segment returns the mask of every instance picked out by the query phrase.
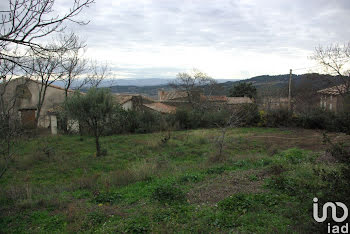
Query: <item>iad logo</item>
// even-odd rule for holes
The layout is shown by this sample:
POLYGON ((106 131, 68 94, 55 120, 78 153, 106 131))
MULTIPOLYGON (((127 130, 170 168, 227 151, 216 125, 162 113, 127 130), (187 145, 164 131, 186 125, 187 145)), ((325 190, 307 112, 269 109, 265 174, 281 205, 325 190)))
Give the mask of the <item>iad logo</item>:
MULTIPOLYGON (((343 222, 347 219, 348 215, 348 210, 347 206, 343 203, 342 202, 338 202, 332 203, 334 202, 328 202, 323 205, 322 212, 322 217, 319 217, 319 213, 318 215, 319 210, 318 203, 317 204, 318 200, 316 197, 312 200, 314 201, 313 208, 313 217, 316 221, 320 223, 324 222, 327 218, 327 212, 328 208, 331 208, 332 219, 336 222, 338 223, 343 222), (337 215, 337 206, 343 209, 343 213, 342 217, 338 218, 337 215)), ((348 223, 342 226, 338 225, 335 225, 331 227, 330 223, 328 223, 328 233, 348 233, 348 223)))

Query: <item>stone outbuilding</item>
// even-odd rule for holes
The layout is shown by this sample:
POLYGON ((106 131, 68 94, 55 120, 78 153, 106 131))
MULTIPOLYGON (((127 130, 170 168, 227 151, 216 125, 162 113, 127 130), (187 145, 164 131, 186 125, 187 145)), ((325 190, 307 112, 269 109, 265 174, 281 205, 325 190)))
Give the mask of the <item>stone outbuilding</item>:
MULTIPOLYGON (((37 127, 35 119, 37 114, 38 108, 39 96, 41 91, 42 83, 38 81, 31 79, 21 77, 23 78, 16 78, 1 84, 2 88, 6 87, 4 96, 6 101, 14 105, 14 117, 18 117, 18 118, 25 127, 32 128, 50 128, 52 125, 52 114, 50 111, 63 103, 65 99, 65 89, 58 86, 53 85, 49 85, 46 90, 44 101, 41 108, 40 115, 37 122, 37 127)), ((68 90, 68 95, 70 95, 74 92, 72 90, 68 90)), ((54 125, 57 126, 57 123, 54 125)))
POLYGON ((329 111, 338 112, 346 110, 350 110, 350 92, 349 87, 343 84, 344 85, 339 85, 317 91, 320 97, 320 107, 324 109, 329 111))

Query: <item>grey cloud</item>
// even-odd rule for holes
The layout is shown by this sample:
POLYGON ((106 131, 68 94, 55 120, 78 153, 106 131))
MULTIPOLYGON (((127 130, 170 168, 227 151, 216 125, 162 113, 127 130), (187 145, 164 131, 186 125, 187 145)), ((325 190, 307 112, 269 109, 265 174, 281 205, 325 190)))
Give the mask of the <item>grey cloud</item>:
POLYGON ((257 2, 257 5, 241 5, 236 1, 205 1, 153 1, 148 4, 130 3, 110 11, 104 10, 109 6, 97 5, 102 8, 97 12, 96 20, 92 19, 91 23, 87 27, 88 36, 93 38, 92 43, 104 43, 104 41, 97 42, 97 38, 106 38, 108 42, 118 45, 127 45, 131 42, 142 43, 151 43, 165 45, 214 46, 219 45, 229 47, 236 47, 255 44, 257 48, 279 44, 280 45, 290 44, 294 46, 309 46, 308 41, 313 40, 313 36, 333 39, 330 30, 336 34, 347 34, 347 27, 340 22, 349 22, 349 8, 348 3, 339 4, 334 1, 292 1, 288 4, 280 4, 281 1, 261 1, 265 3, 257 2), (333 9, 333 13, 323 18, 317 16, 322 13, 333 9))
POLYGON ((132 67, 112 66, 111 71, 112 69, 112 73, 118 76, 118 75, 123 76, 123 74, 127 74, 127 78, 162 78, 164 79, 175 78, 177 73, 182 72, 183 72, 183 69, 174 67, 144 67, 146 68, 132 67))
MULTIPOLYGON (((346 0, 333 1, 329 0, 295 0, 291 1, 275 0, 255 0, 251 1, 235 0, 195 0, 191 1, 185 0, 121 1, 116 4, 112 1, 106 0, 100 0, 84 14, 91 20, 89 25, 79 29, 86 39, 89 47, 104 48, 116 48, 131 51, 146 45, 150 47, 163 46, 210 47, 220 50, 238 49, 262 53, 274 53, 282 55, 295 55, 295 50, 311 50, 320 43, 325 45, 336 42, 344 42, 349 40, 350 32, 348 25, 350 21, 350 1, 346 0)), ((160 70, 150 68, 156 74, 160 70)))

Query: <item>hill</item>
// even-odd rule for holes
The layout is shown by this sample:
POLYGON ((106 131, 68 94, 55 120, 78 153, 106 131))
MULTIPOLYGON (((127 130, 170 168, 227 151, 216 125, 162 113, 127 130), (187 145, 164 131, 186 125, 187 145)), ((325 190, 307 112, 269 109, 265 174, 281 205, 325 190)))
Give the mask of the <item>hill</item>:
MULTIPOLYGON (((230 89, 236 84, 243 82, 251 82, 256 87, 258 91, 258 95, 265 96, 263 95, 274 96, 287 96, 288 90, 288 86, 289 74, 283 74, 281 75, 274 75, 276 76, 265 75, 253 77, 249 79, 244 80, 228 81, 219 83, 217 91, 213 94, 218 95, 227 95, 230 89)), ((332 79, 336 82, 340 82, 339 78, 328 75, 324 75, 313 73, 310 74, 292 75, 292 90, 296 90, 303 86, 308 86, 313 90, 317 90, 332 86, 335 84, 329 81, 332 79)), ((157 98, 158 90, 161 89, 165 90, 169 90, 172 88, 167 84, 163 84, 161 85, 150 85, 145 86, 127 85, 117 85, 109 87, 113 93, 119 93, 142 94, 150 97, 157 98)))

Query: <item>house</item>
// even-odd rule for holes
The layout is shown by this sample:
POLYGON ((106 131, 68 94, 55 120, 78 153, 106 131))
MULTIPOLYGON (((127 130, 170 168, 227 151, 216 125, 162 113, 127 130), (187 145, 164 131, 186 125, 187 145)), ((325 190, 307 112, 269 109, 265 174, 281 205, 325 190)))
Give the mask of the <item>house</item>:
POLYGON ((221 103, 227 103, 228 97, 226 96, 206 96, 201 94, 200 99, 203 102, 221 103))
MULTIPOLYGON (((65 89, 51 84, 47 87, 44 101, 42 105, 39 118, 36 127, 36 122, 35 120, 38 109, 39 95, 42 86, 41 82, 32 79, 21 77, 9 81, 5 81, 1 84, 2 88, 6 87, 5 90, 4 98, 8 103, 12 103, 14 106, 14 115, 19 119, 23 126, 30 128, 34 128, 38 127, 43 128, 50 128, 54 117, 52 117, 51 110, 55 108, 64 102, 65 98, 65 89)), ((70 95, 74 92, 72 90, 68 90, 68 95, 70 95)), ((56 125, 57 127, 57 120, 56 125)))
POLYGON ((128 110, 147 111, 152 111, 157 112, 163 114, 171 114, 176 112, 176 107, 167 105, 163 103, 159 102, 157 102, 154 100, 145 96, 136 94, 115 94, 114 97, 117 102, 121 105, 124 110, 128 110))
POLYGON ((252 99, 248 97, 236 97, 218 96, 206 96, 202 95, 201 98, 202 101, 206 101, 214 103, 222 103, 228 105, 246 104, 250 104, 253 103, 253 99, 252 99))
POLYGON ((254 103, 253 99, 252 99, 248 97, 227 97, 227 104, 229 105, 246 104, 250 104, 254 103))
POLYGON ((155 102, 154 100, 145 96, 137 94, 113 94, 113 96, 116 102, 120 104, 124 110, 142 110, 144 104, 149 104, 155 102))
MULTIPOLYGON (((212 95, 206 96, 198 91, 191 92, 193 102, 205 104, 213 108, 221 109, 221 107, 227 105, 229 106, 241 104, 249 104, 255 102, 248 97, 238 97, 216 96, 210 96, 212 95)), ((182 108, 192 108, 191 104, 189 101, 189 97, 188 92, 183 91, 173 90, 169 91, 159 90, 158 95, 159 102, 171 106, 182 108)))
POLYGON ((120 104, 124 110, 131 110, 135 109, 142 104, 142 100, 140 96, 138 95, 120 94, 115 94, 113 96, 116 102, 120 104))
POLYGON ((144 103, 144 107, 149 109, 149 110, 164 114, 174 114, 176 111, 176 107, 168 105, 158 102, 153 102, 155 103, 145 104, 144 103))
POLYGON ((337 112, 345 110, 349 110, 350 104, 350 91, 349 87, 344 84, 343 85, 339 85, 317 91, 320 97, 320 107, 326 110, 337 112))
POLYGON ((288 108, 288 98, 278 97, 265 97, 260 100, 259 105, 260 109, 267 110, 267 111, 274 110, 284 109, 287 110, 288 108))
POLYGON ((192 91, 191 94, 191 98, 190 96, 189 98, 189 93, 185 91, 173 90, 170 91, 158 90, 158 101, 164 104, 180 108, 190 109, 193 105, 189 102, 190 98, 194 102, 192 103, 196 103, 200 102, 201 94, 199 91, 192 91))
POLYGON ((170 91, 158 90, 158 100, 161 102, 171 101, 174 102, 183 102, 188 100, 188 93, 185 91, 180 91, 174 90, 170 91))

